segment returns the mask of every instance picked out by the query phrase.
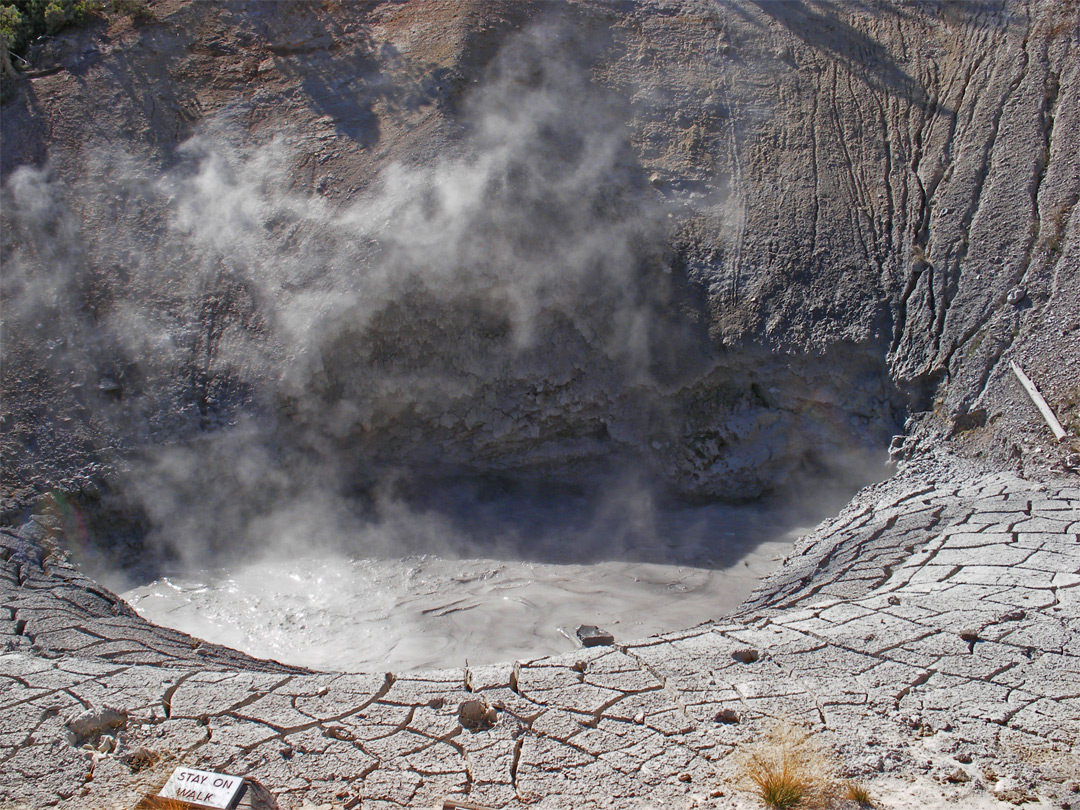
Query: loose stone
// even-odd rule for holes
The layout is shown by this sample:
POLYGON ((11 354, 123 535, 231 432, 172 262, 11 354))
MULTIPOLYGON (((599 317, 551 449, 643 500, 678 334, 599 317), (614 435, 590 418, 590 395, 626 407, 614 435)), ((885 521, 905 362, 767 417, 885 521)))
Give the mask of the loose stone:
POLYGON ((957 768, 957 769, 945 777, 945 781, 956 784, 971 782, 971 778, 962 768, 957 768))
POLYGON ((587 625, 582 625, 577 628, 576 635, 584 647, 603 646, 614 644, 614 638, 612 634, 595 626, 587 625))
POLYGON ((738 724, 740 720, 738 713, 734 710, 730 708, 725 708, 718 712, 714 718, 715 722, 725 724, 738 724))
POLYGON ((759 660, 759 653, 756 649, 750 648, 742 648, 734 651, 731 655, 734 660, 744 664, 749 664, 759 660))
POLYGON ((485 701, 480 699, 472 699, 463 702, 459 708, 459 721, 463 727, 471 731, 485 731, 491 729, 497 722, 497 711, 485 701))

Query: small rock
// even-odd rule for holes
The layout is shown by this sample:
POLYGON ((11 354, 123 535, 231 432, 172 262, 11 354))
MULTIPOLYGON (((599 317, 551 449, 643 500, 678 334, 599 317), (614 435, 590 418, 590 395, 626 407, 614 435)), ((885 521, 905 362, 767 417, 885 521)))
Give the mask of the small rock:
POLYGON ((904 726, 911 729, 918 729, 922 724, 922 718, 917 715, 911 714, 913 715, 903 715, 898 718, 900 723, 904 726))
POLYGON ((888 451, 889 455, 891 461, 897 461, 904 456, 907 436, 902 435, 894 435, 891 440, 888 451))
POLYGON ((678 779, 681 782, 688 783, 692 781, 692 776, 689 772, 684 772, 679 774, 678 779))
POLYGON ((961 751, 954 756, 955 760, 963 764, 969 764, 973 761, 973 757, 969 752, 965 751, 961 751))
POLYGON ((270 792, 259 782, 250 778, 245 778, 245 791, 242 795, 237 806, 237 810, 277 810, 279 806, 270 792))
POLYGON ((884 771, 885 767, 885 762, 881 756, 871 755, 862 759, 859 763, 859 772, 866 774, 880 773, 884 771))
POLYGON ((1026 291, 1020 287, 1014 287, 1007 295, 1007 302, 1015 306, 1020 304, 1026 298, 1026 291))
POLYGON ((966 783, 971 781, 971 777, 962 768, 958 768, 944 778, 946 782, 957 784, 966 783))
POLYGON ((969 643, 972 643, 979 640, 978 630, 967 628, 959 631, 959 637, 963 640, 969 643))
POLYGON ((749 664, 758 661, 760 656, 758 650, 751 648, 741 648, 732 652, 731 657, 738 662, 745 664, 749 664))
POLYGON ((576 634, 583 646, 588 647, 606 645, 610 645, 614 643, 614 638, 612 634, 595 626, 587 625, 577 627, 576 634))
POLYGON ((1066 455, 1063 462, 1065 467, 1068 469, 1073 470, 1080 468, 1080 453, 1074 453, 1076 452, 1066 455))
POLYGON ((121 755, 120 760, 130 768, 132 772, 137 773, 154 764, 159 758, 158 756, 144 747, 140 747, 130 750, 121 755))
POLYGON ((128 716, 126 710, 109 707, 105 707, 98 711, 86 710, 68 719, 66 724, 75 738, 75 744, 80 745, 90 739, 96 739, 99 735, 108 730, 122 728, 127 724, 128 716))
POLYGON ((460 703, 458 715, 460 724, 467 729, 474 732, 490 730, 498 721, 497 711, 484 700, 480 699, 472 699, 460 703))
POLYGON ((646 715, 644 711, 639 711, 634 717, 633 719, 636 724, 640 725, 644 724, 646 715))
POLYGON ((709 793, 710 798, 719 798, 725 795, 724 791, 721 789, 714 789, 709 793))
POLYGON ((734 709, 726 708, 719 711, 714 718, 715 722, 725 724, 737 724, 741 721, 738 714, 734 709))
POLYGON ((997 799, 1016 805, 1039 803, 1039 800, 1037 796, 1022 788, 1016 787, 1012 787, 998 791, 994 794, 997 799))
POLYGON ((887 601, 889 605, 896 606, 901 604, 899 597, 895 596, 890 596, 887 601))

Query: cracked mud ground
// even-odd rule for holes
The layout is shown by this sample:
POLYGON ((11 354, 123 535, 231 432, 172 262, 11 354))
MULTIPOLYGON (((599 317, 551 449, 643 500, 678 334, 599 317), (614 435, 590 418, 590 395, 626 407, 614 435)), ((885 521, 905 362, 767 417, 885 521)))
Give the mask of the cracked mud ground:
MULTIPOLYGON (((639 87, 628 136, 650 190, 689 214, 671 239, 683 275, 701 290, 702 317, 722 359, 686 408, 702 415, 661 460, 692 488, 698 455, 728 472, 700 484, 752 497, 798 455, 806 431, 844 417, 822 446, 870 427, 877 414, 908 414, 901 471, 816 530, 735 616, 666 636, 516 664, 403 675, 311 673, 250 657, 145 623, 118 599, 52 554, 49 526, 32 522, 1 531, 0 808, 129 808, 179 764, 243 774, 271 790, 279 807, 401 808, 430 806, 449 794, 489 807, 759 807, 739 786, 739 756, 778 718, 803 723, 835 758, 838 775, 863 783, 885 808, 1078 805, 1080 485, 1045 468, 1064 454, 1016 391, 1008 361, 1019 360, 1073 434, 1065 453, 1078 453, 1080 328, 1077 134, 1080 130, 1079 39, 1075 4, 642 3, 581 5, 574 27, 625 37, 625 48, 597 68, 595 81, 616 92, 639 87), (979 459, 979 471, 945 452, 979 459)), ((525 21, 525 3, 372 4, 358 21, 351 5, 253 3, 241 6, 161 0, 154 23, 121 21, 54 38, 45 44, 2 114, 4 174, 49 163, 58 195, 86 187, 88 134, 158 166, 217 116, 245 109, 250 143, 297 131, 288 171, 308 193, 346 201, 394 161, 422 162, 455 146, 456 110, 501 43, 525 21), (354 104, 342 109, 338 88, 353 81, 358 60, 373 67, 354 104)), ((152 314, 180 307, 154 275, 141 288, 117 279, 112 262, 147 248, 143 198, 118 211, 115 194, 73 201, 92 264, 60 308, 5 334, 0 449, 13 494, 80 491, 144 441, 145 419, 121 419, 112 359, 73 350, 74 379, 48 376, 60 314, 109 307, 134 288, 152 314)), ((537 416, 515 396, 489 407, 480 395, 458 403, 477 427, 456 436, 518 464, 545 447, 528 439, 537 416)), ((163 442, 230 422, 229 400, 186 411, 185 371, 167 368, 163 411, 149 382, 142 403, 163 442)), ((585 376, 568 412, 606 407, 608 391, 585 376)), ((27 277, 48 276, 50 250, 28 251, 27 277)), ((64 218, 24 232, 28 246, 68 225, 64 218)), ((379 434, 396 454, 407 429, 379 434)))
POLYGON ((665 636, 502 666, 393 675, 314 673, 254 659, 145 623, 117 598, 45 553, 33 530, 3 534, 6 651, 0 676, 1 758, 8 776, 0 790, 3 807, 127 807, 177 764, 246 775, 272 790, 280 807, 316 806, 386 808, 431 806, 447 795, 494 807, 745 806, 751 799, 739 789, 737 755, 777 718, 804 725, 834 754, 838 775, 885 792, 899 784, 943 801, 984 799, 1062 807, 1075 800, 1080 724, 1080 487, 1073 481, 1034 483, 1002 472, 936 481, 946 471, 927 460, 909 463, 894 479, 863 491, 847 509, 802 540, 789 560, 734 617, 665 636), (459 709, 472 699, 494 709, 494 723, 462 721, 459 709))

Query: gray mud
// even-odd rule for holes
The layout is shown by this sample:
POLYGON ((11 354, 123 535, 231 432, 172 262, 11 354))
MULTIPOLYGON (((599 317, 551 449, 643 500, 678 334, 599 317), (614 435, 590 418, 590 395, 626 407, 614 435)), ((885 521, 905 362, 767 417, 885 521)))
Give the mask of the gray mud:
MULTIPOLYGON (((357 558, 336 554, 274 556, 225 568, 180 570, 120 594, 147 620, 261 657, 315 669, 342 671, 414 670, 457 664, 481 664, 560 653, 575 649, 574 630, 581 624, 600 625, 624 642, 693 625, 704 617, 731 613, 789 552, 801 528, 791 527, 759 506, 695 508, 675 522, 683 531, 640 551, 641 559, 554 563, 507 559, 449 559, 429 554, 396 559, 357 558), (697 560, 696 566, 662 561, 697 560)), ((573 558, 573 547, 562 552, 573 558)))

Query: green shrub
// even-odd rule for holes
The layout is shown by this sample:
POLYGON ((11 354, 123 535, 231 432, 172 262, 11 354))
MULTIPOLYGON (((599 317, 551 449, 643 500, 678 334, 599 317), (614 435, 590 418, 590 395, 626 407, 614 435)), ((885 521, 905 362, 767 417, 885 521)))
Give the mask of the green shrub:
POLYGON ((62 30, 74 21, 71 6, 66 7, 59 2, 52 2, 45 8, 43 16, 47 34, 54 34, 62 30))
POLYGON ((146 0, 112 0, 112 10, 117 13, 130 16, 134 20, 145 20, 151 18, 153 15, 148 5, 146 0))
POLYGON ((100 0, 4 0, 0 5, 0 33, 3 37, 4 44, 11 53, 21 55, 38 36, 54 34, 71 26, 83 23, 90 14, 102 10, 103 4, 100 0))
POLYGON ((15 51, 17 45, 21 45, 25 40, 27 24, 23 16, 13 5, 0 5, 0 60, 2 64, 4 79, 15 73, 8 54, 15 51))

